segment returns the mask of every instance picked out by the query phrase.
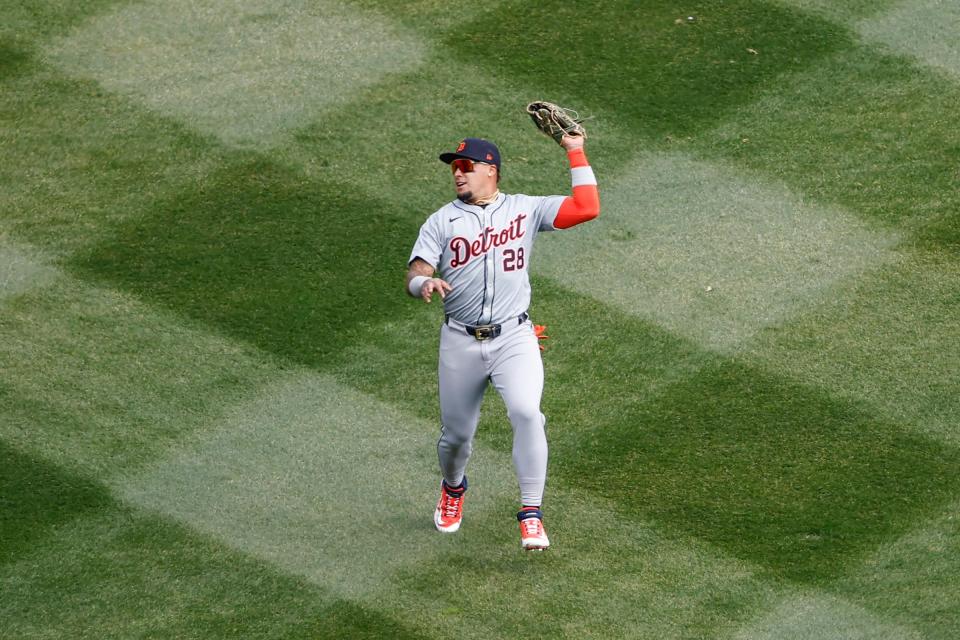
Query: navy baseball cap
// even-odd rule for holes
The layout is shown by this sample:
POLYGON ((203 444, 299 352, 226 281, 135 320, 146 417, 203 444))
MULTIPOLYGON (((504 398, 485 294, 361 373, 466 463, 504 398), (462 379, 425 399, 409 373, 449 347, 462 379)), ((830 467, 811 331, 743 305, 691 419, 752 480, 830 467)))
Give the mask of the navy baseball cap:
POLYGON ((440 154, 439 159, 443 162, 448 164, 458 158, 466 158, 478 162, 482 162, 494 165, 499 169, 501 160, 499 150, 495 144, 487 140, 479 138, 465 138, 459 142, 456 151, 440 154))

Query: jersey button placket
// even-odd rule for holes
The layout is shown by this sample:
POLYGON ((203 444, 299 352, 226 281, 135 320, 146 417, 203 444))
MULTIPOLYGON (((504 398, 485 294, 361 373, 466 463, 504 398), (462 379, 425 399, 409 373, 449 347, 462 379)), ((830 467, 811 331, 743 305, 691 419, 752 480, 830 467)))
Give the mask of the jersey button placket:
POLYGON ((492 306, 493 300, 493 283, 495 279, 495 259, 493 255, 494 250, 492 248, 490 253, 487 257, 487 269, 490 276, 487 281, 487 289, 485 297, 486 305, 483 311, 484 313, 484 317, 488 319, 489 322, 493 322, 492 306))
MULTIPOLYGON (((484 274, 484 288, 483 305, 481 310, 482 316, 485 322, 493 322, 492 313, 492 284, 495 276, 494 263, 494 250, 492 247, 485 257, 484 274)), ((491 226, 491 217, 488 211, 484 211, 481 216, 484 233, 484 241, 491 226)))

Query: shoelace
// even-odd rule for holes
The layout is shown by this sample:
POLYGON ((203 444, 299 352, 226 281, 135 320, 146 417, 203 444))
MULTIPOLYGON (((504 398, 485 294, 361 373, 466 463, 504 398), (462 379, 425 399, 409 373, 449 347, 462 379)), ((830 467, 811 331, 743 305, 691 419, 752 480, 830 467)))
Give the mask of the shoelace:
POLYGON ((526 518, 520 522, 522 522, 524 529, 524 535, 529 536, 541 536, 543 529, 541 520, 538 518, 526 518))
POLYGON ((445 496, 443 504, 441 508, 445 517, 455 517, 460 509, 460 504, 463 498, 463 494, 458 496, 444 492, 444 496, 445 496))

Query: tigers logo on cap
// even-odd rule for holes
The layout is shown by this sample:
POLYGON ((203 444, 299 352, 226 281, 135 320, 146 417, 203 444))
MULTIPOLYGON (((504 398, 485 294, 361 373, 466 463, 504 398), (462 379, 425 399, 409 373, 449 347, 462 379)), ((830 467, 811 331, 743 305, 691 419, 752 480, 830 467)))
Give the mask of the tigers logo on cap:
POLYGON ((464 158, 469 159, 475 162, 484 162, 494 165, 499 169, 500 167, 500 152, 496 145, 491 141, 479 138, 466 137, 460 140, 455 151, 440 154, 439 159, 443 162, 448 164, 453 160, 457 158, 464 158))

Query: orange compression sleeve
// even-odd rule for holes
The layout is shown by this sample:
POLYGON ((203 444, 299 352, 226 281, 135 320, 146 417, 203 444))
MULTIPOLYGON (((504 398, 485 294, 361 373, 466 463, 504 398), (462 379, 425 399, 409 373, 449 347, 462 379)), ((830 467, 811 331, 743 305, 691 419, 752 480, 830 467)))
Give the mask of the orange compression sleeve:
POLYGON ((562 202, 554 222, 554 228, 565 229, 596 218, 600 211, 600 205, 596 179, 586 157, 584 150, 580 148, 568 152, 568 159, 570 163, 573 195, 568 197, 562 202))

